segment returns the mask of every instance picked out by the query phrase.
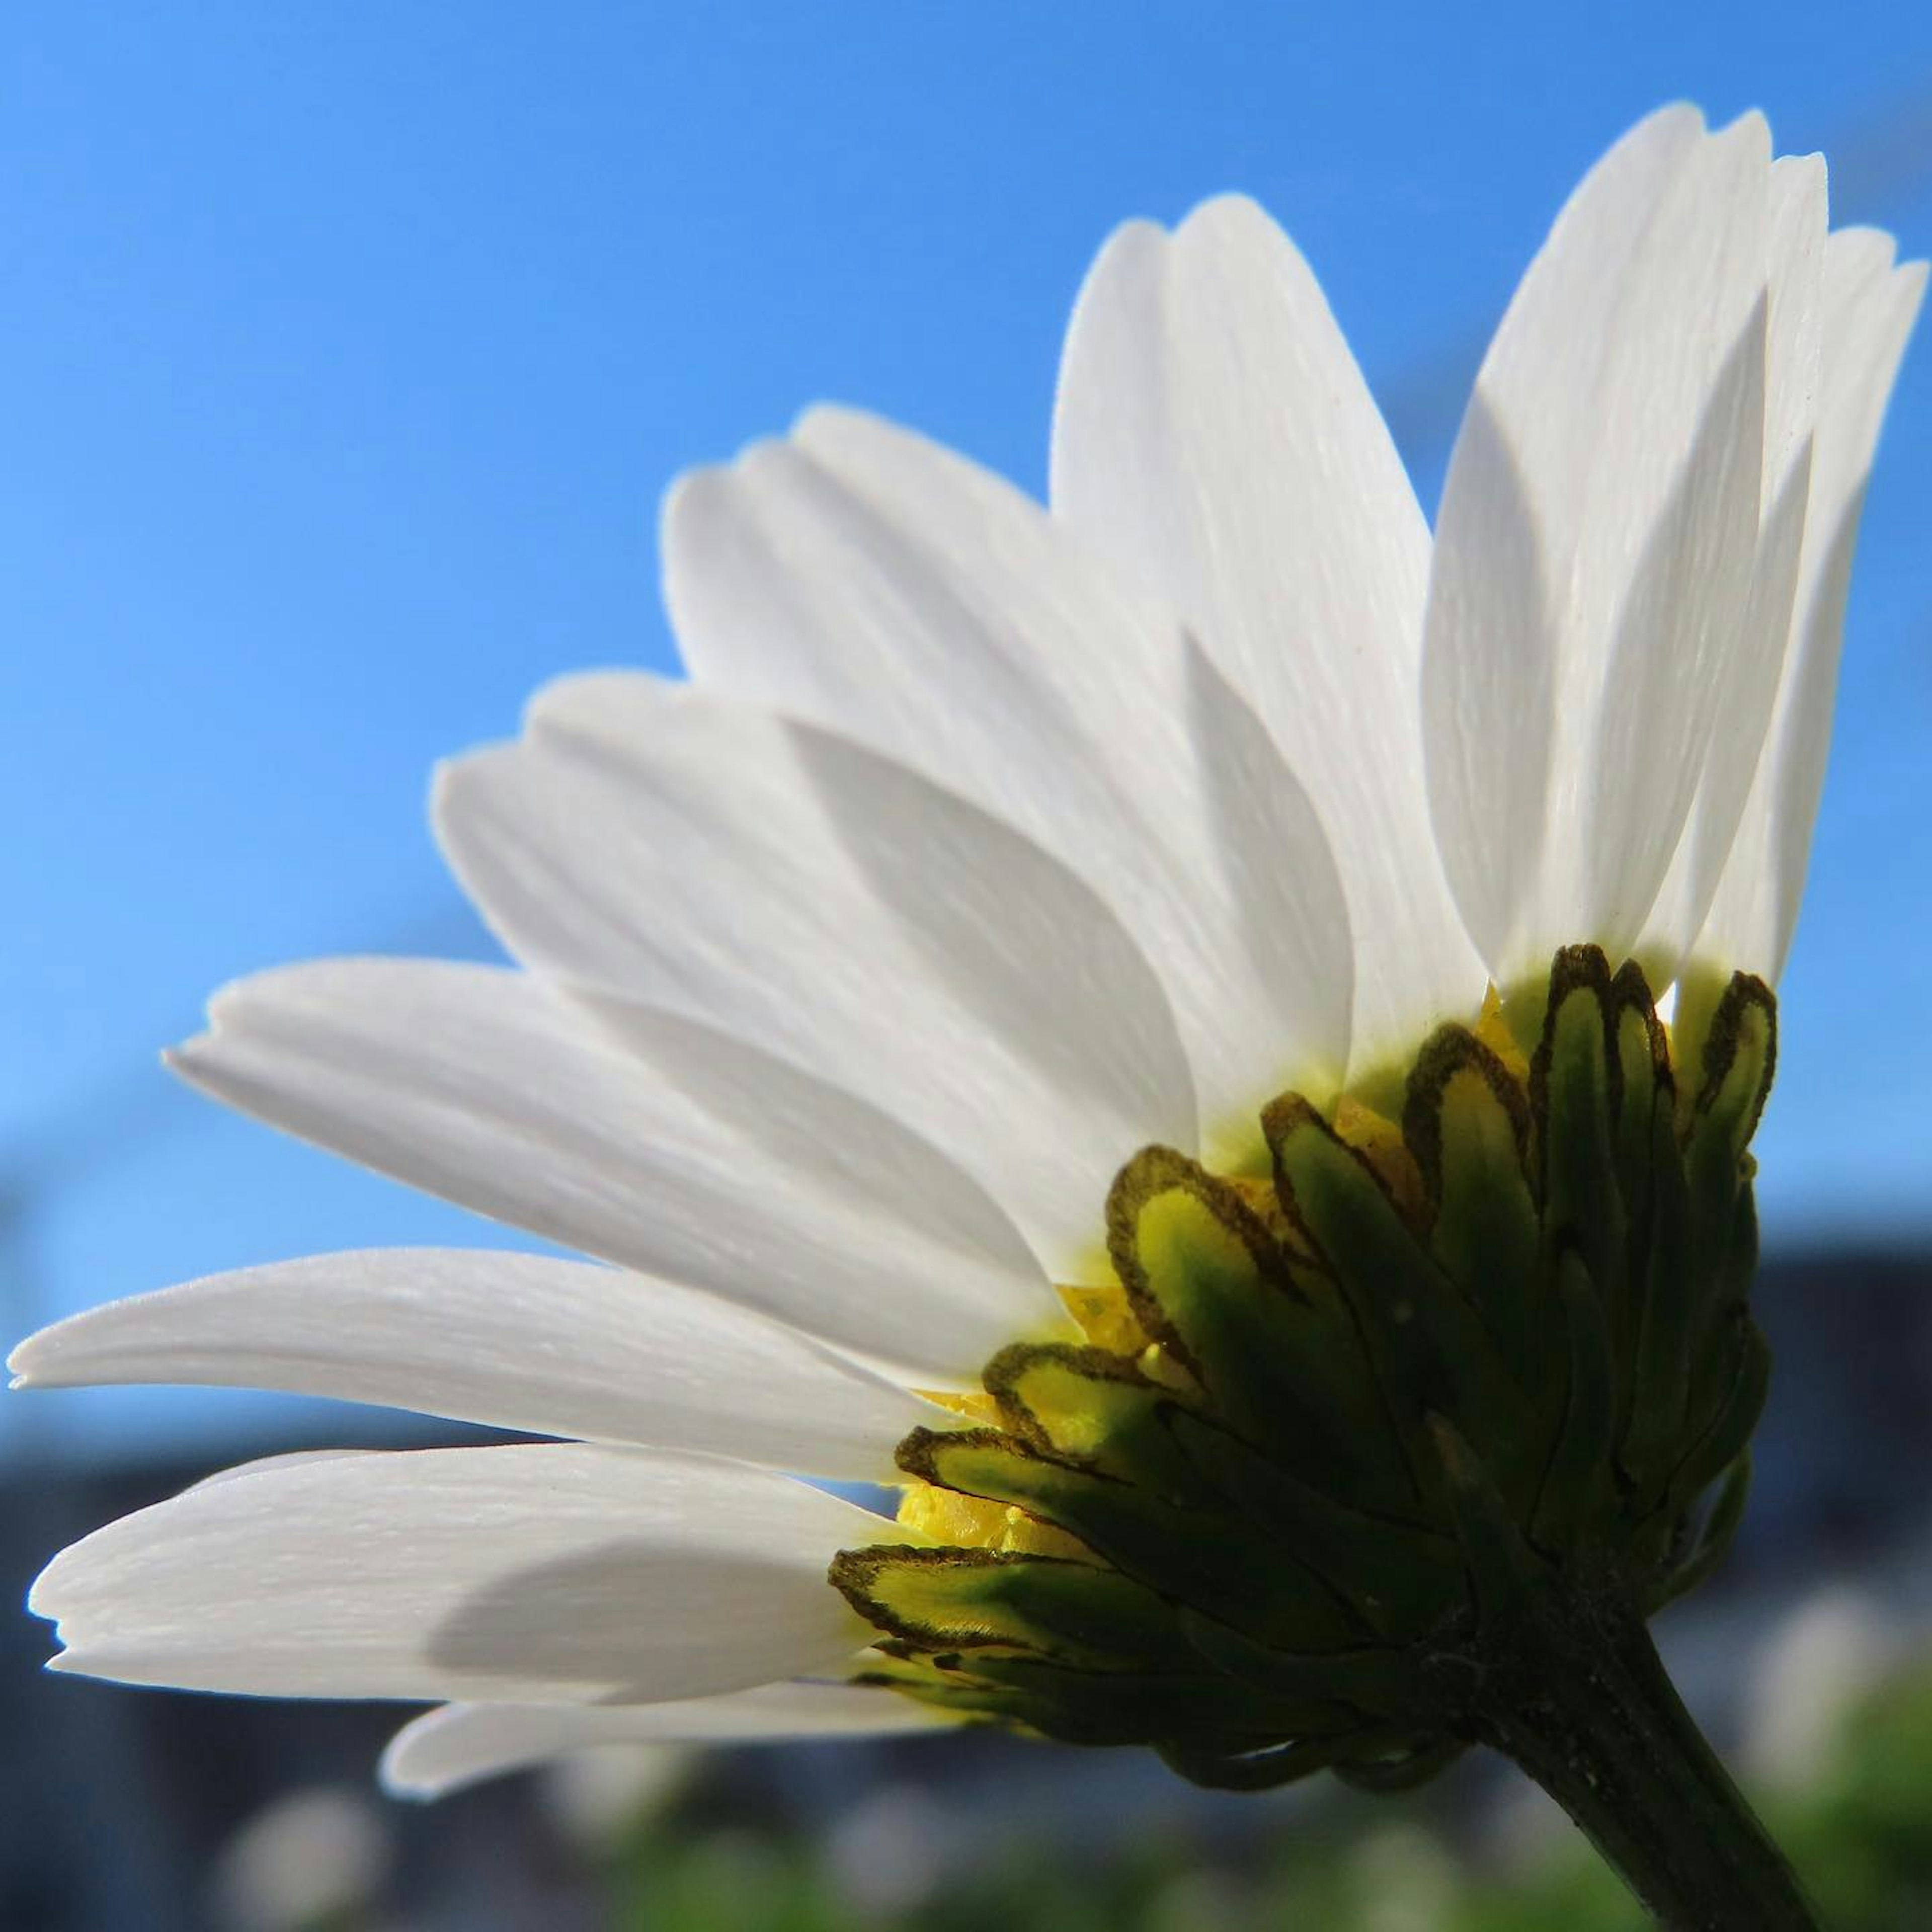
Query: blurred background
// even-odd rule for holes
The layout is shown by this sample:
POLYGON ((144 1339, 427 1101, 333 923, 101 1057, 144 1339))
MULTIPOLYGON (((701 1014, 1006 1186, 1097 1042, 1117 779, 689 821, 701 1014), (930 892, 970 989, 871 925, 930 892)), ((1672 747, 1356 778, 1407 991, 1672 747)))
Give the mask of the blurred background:
MULTIPOLYGON (((0 31, 1 575, 6 605, 0 849, 0 1322, 7 1340, 92 1302, 244 1263, 342 1246, 512 1238, 196 1100, 155 1064, 225 978, 320 952, 490 952, 430 848, 422 806, 434 758, 513 729, 525 694, 566 669, 675 662, 656 592, 655 503, 666 482, 829 397, 876 407, 1040 490, 1058 335, 1084 267, 1112 225, 1239 187, 1265 202, 1316 264, 1432 506, 1469 378, 1518 274, 1576 176, 1635 117, 1682 94, 1721 119, 1761 105, 1783 149, 1828 154, 1836 220, 1880 223, 1913 256, 1932 250, 1932 8, 1849 0, 1592 8, 794 0, 758 6, 16 0, 0 31)), ((194 1699, 45 1678, 44 1627, 0 1617, 0 1925, 32 1932, 220 1928, 1317 1927, 1354 1932, 1624 1928, 1639 1922, 1540 1798, 1497 1766, 1468 1764, 1416 1798, 1204 1798, 1138 1759, 973 1740, 602 1758, 418 1809, 380 1799, 370 1774, 398 1712, 194 1699)), ((1881 453, 1855 586, 1835 746, 1761 1154, 1765 1322, 1779 1360, 1753 1510, 1729 1571, 1661 1630, 1690 1698, 1743 1762, 1838 1926, 1888 1932, 1932 1922, 1932 351, 1909 356, 1881 453)), ((114 1390, 0 1400, 0 1570, 10 1601, 63 1540, 223 1464, 275 1448, 454 1438, 392 1417, 212 1392, 114 1390)))

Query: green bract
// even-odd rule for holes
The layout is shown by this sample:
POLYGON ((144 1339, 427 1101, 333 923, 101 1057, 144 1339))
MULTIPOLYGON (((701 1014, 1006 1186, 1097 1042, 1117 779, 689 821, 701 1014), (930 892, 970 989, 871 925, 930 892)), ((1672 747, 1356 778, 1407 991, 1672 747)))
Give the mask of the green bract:
POLYGON ((1673 1042, 1640 968, 1584 945, 1556 956, 1534 1050, 1526 1061, 1499 1026, 1442 1028, 1414 1060, 1400 1122, 1322 1113, 1294 1094, 1265 1110, 1273 1184, 1220 1178, 1169 1149, 1146 1148, 1120 1172, 1106 1207, 1107 1244, 1126 1307, 1087 1324, 1092 1340, 1010 1346, 984 1371, 992 1425, 913 1432, 897 1456, 931 1522, 935 1492, 1005 1508, 950 1519, 1002 1526, 969 1541, 874 1546, 840 1555, 832 1579, 880 1634, 881 1680, 924 1700, 1075 1742, 1149 1744, 1201 1783, 1262 1785, 1327 1766, 1378 1785, 1427 1774, 1475 1736, 1501 1632, 1538 1598, 1608 1594, 1647 1614, 1699 1580, 1720 1556, 1738 1520, 1768 1360, 1747 1299, 1756 1256, 1750 1141, 1774 1071, 1774 1002, 1761 980, 1739 974, 1709 998, 1688 997, 1673 1042))

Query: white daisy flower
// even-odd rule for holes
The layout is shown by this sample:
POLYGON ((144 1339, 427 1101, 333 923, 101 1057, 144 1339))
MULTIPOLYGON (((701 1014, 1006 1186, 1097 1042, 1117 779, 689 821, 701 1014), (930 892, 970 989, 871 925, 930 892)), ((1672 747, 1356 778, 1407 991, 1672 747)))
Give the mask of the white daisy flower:
POLYGON ((402 1406, 561 1440, 255 1465, 102 1529, 56 1558, 33 1592, 79 1673, 219 1690, 434 1700, 386 1760, 395 1788, 427 1792, 595 1742, 862 1734, 992 1716, 1066 1738, 1151 1744, 1206 1782, 1270 1783, 1321 1764, 1391 1784, 1480 1738, 1574 1792, 1442 1660, 1504 1684, 1497 1607, 1587 1573, 1637 1620, 1710 1566, 1734 1521, 1765 1364, 1744 1300, 1753 1254, 1749 1154, 1823 768, 1852 548, 1881 417, 1925 279, 1871 230, 1827 231, 1822 164, 1772 156, 1757 116, 1714 134, 1680 106, 1627 135, 1572 196, 1502 322, 1462 424, 1434 536, 1312 272, 1263 212, 1232 197, 1107 244, 1075 313, 1054 424, 1052 509, 902 428, 835 409, 675 489, 664 526, 667 595, 691 681, 599 673, 541 691, 518 740, 455 760, 436 794, 444 850, 519 967, 347 958, 272 971, 226 988, 174 1064, 200 1088, 293 1132, 595 1259, 435 1251, 349 1254, 245 1270, 94 1310, 21 1345, 20 1382, 239 1384, 402 1406), (800 1478, 902 1484, 892 1522, 800 1478))

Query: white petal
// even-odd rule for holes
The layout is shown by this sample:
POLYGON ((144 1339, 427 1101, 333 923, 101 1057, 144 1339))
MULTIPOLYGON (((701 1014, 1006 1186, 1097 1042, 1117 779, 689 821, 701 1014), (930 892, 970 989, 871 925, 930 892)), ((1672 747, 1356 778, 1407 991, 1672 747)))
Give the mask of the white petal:
POLYGON ((1556 945, 1588 937, 1618 952, 1632 944, 1664 878, 1701 771, 1755 556, 1762 440, 1768 134, 1756 116, 1706 139, 1689 110, 1673 110, 1644 124, 1609 155, 1574 196, 1506 315, 1484 367, 1444 488, 1426 638, 1424 700, 1432 805, 1458 900, 1499 984, 1538 976, 1556 945))
POLYGON ((1012 1228, 957 1169, 904 1130, 780 1064, 668 1016, 632 1014, 626 1046, 526 976, 488 968, 374 959, 323 962, 259 976, 225 990, 212 1004, 211 1032, 177 1051, 178 1070, 222 1099, 386 1173, 540 1234, 638 1270, 694 1284, 850 1348, 905 1366, 929 1387, 974 1378, 991 1352, 1058 1312, 1050 1289, 1012 1228), (703 1106, 682 1082, 704 1083, 703 1106))
POLYGON ((1346 911, 1320 826, 1306 796, 1240 698, 1205 665, 1172 615, 1125 592, 1117 577, 1037 506, 998 478, 910 433, 849 410, 818 410, 803 419, 791 442, 759 446, 734 466, 686 477, 668 503, 664 537, 668 598, 686 658, 700 683, 838 730, 918 770, 1022 831, 1086 880, 1128 927, 1160 976, 1181 1027, 1209 1130, 1282 1088, 1332 1084, 1346 1061, 1352 972, 1346 911), (1250 748, 1232 760, 1227 748, 1237 734, 1250 748))
POLYGON ((362 1448, 332 1448, 274 1453, 219 1469, 190 1486, 190 1490, 230 1482, 271 1470, 287 1468, 384 1452, 362 1448))
POLYGON ((1824 258, 1820 394, 1816 420, 1809 500, 1788 650, 1762 754, 1696 952, 1722 967, 1751 969, 1774 981, 1782 972, 1797 917, 1828 752, 1851 564, 1876 440, 1899 365, 1924 296, 1927 272, 1922 262, 1894 268, 1891 238, 1869 230, 1851 229, 1831 236, 1824 258))
POLYGON ((1752 783, 1784 664, 1810 493, 1814 428, 1820 396, 1822 270, 1826 223, 1826 176, 1821 158, 1788 157, 1774 164, 1770 179, 1769 299, 1762 472, 1758 542, 1742 637, 1718 694, 1715 728, 1683 836, 1635 950, 1659 986, 1670 982, 1707 913, 1752 783))
POLYGON ((439 795, 438 826, 452 864, 504 940, 527 962, 573 984, 685 1012, 854 1093, 942 1146, 996 1198, 1056 1273, 1090 1257, 1108 1187, 1121 1163, 1146 1142, 1193 1143, 1196 1109, 1190 1076, 1162 989, 1124 929, 1078 879, 1029 841, 904 768, 834 736, 682 686, 638 676, 569 680, 539 696, 524 742, 473 755, 448 770, 439 795))
POLYGON ((1178 611, 1264 722, 1320 812, 1346 892, 1356 959, 1352 1064, 1364 1068, 1412 1043, 1438 1017, 1466 1015, 1480 999, 1484 981, 1441 874, 1423 791, 1416 687, 1430 536, 1400 461, 1312 272, 1288 240, 1252 203, 1232 197, 1206 204, 1171 236, 1142 223, 1120 230, 1102 253, 1083 290, 1068 338, 1055 415, 1052 494, 1054 508, 1114 562, 1178 611))
POLYGON ((938 1412, 884 1378, 766 1317, 700 1291, 634 1274, 556 1258, 503 1252, 401 1250, 334 1255, 238 1270, 95 1308, 44 1330, 16 1348, 8 1364, 19 1387, 170 1383, 258 1388, 388 1406, 526 1432, 725 1455, 826 1477, 891 1481, 896 1442, 938 1412))
POLYGON ((642 1706, 546 1706, 476 1705, 446 1706, 411 1721, 391 1741, 381 1762, 382 1781, 394 1794, 428 1798, 440 1797, 476 1782, 587 1747, 660 1743, 766 1743, 798 1739, 900 1735, 953 1728, 956 1720, 889 1690, 824 1682, 766 1684, 724 1696, 642 1706))
POLYGON ((876 1537, 884 1520, 781 1476, 710 1458, 550 1444, 362 1455, 258 1472, 192 1490, 104 1528, 57 1556, 32 1588, 30 1609, 59 1623, 58 1670, 128 1682, 261 1694, 537 1702, 705 1696, 786 1676, 834 1672, 869 1634, 824 1579, 832 1554, 876 1537))
POLYGON ((1437 520, 1423 661, 1423 710, 1430 805, 1444 862, 1468 928, 1494 971, 1510 956, 1544 854, 1556 704, 1557 628, 1564 619, 1568 550, 1576 544, 1588 478, 1586 413, 1610 350, 1618 281, 1702 135, 1701 117, 1679 106, 1653 115, 1626 135, 1580 183, 1526 276, 1486 361, 1455 445, 1437 520))

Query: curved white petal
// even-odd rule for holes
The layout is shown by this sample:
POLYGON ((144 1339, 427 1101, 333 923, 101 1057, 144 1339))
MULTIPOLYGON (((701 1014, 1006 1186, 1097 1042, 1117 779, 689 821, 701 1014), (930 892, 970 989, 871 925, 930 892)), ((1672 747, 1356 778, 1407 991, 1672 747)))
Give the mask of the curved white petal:
POLYGON ((1682 105, 1653 115, 1626 134, 1580 184, 1524 278, 1480 373, 1453 452, 1436 525, 1422 667, 1423 718, 1430 802, 1443 859, 1467 926, 1493 972, 1509 955, 1544 854, 1555 725, 1557 628, 1563 618, 1566 551, 1576 542, 1588 470, 1578 458, 1587 434, 1585 416, 1610 349, 1617 282, 1701 135, 1701 116, 1682 105))
POLYGON ((932 1387, 974 1377, 991 1352, 1058 1313, 1050 1288, 1010 1223, 957 1168, 906 1130, 794 1070, 669 1015, 630 1013, 622 1040, 526 975, 494 968, 419 961, 351 958, 284 969, 238 982, 212 1003, 210 1032, 176 1050, 177 1070, 220 1098, 394 1177, 622 1266, 698 1286, 859 1352, 904 1366, 932 1387))
POLYGON ((1722 967, 1753 970, 1774 981, 1782 972, 1796 921, 1827 758, 1851 564, 1877 437, 1904 352, 1923 300, 1928 271, 1923 262, 1895 267, 1891 238, 1868 230, 1850 229, 1832 235, 1824 253, 1820 365, 1808 506, 1792 610, 1790 639, 1762 754, 1696 952, 1722 967))
POLYGON ((271 1470, 287 1468, 384 1452, 363 1448, 339 1447, 274 1453, 217 1470, 190 1486, 190 1490, 230 1482, 271 1470))
POLYGON ((868 1635, 824 1576, 836 1550, 876 1537, 883 1520, 782 1476, 715 1459, 550 1444, 368 1454, 266 1469, 192 1490, 103 1528, 57 1556, 32 1587, 29 1608, 58 1622, 64 1652, 50 1667, 120 1681, 260 1694, 535 1702, 700 1696, 838 1668, 868 1635))
POLYGON ((803 418, 790 442, 759 445, 732 466, 686 476, 667 502, 664 536, 667 598, 687 662, 700 684, 833 728, 913 766, 1020 830, 1088 882, 1126 926, 1160 976, 1183 1031, 1208 1132, 1286 1087, 1332 1085, 1346 1063, 1352 968, 1341 888, 1312 806, 1239 697, 1204 664, 1173 616, 1135 596, 1066 529, 1011 485, 911 433, 851 410, 819 409, 803 418))
POLYGON ((475 754, 446 770, 437 825, 452 865, 505 941, 528 962, 572 984, 687 1012, 857 1095, 942 1146, 998 1200, 1056 1273, 1090 1258, 1108 1186, 1123 1161, 1150 1140, 1191 1146, 1196 1124, 1192 1079, 1160 986, 1120 924, 1079 880, 1029 840, 903 766, 825 732, 640 674, 569 680, 539 695, 524 742, 475 754))
POLYGON ((1398 456, 1314 276, 1288 239, 1252 203, 1233 196, 1205 204, 1171 236, 1145 223, 1121 229, 1102 250, 1082 293, 1067 339, 1055 414, 1052 470, 1053 507, 1119 568, 1180 613, 1262 718, 1316 804, 1342 880, 1355 949, 1352 1064, 1375 1066, 1444 1016, 1466 1016, 1480 1000, 1484 980, 1440 872, 1423 787, 1416 689, 1430 535, 1398 456))
POLYGON ((397 1734, 384 1753, 380 1774, 386 1787, 397 1796, 437 1798, 488 1778, 530 1767, 565 1753, 597 1746, 682 1742, 726 1744, 912 1734, 956 1727, 956 1720, 889 1690, 841 1683, 781 1682, 717 1696, 640 1706, 560 1706, 463 1705, 445 1706, 411 1721, 397 1734))
POLYGON ((547 1257, 482 1251, 401 1250, 338 1254, 242 1270, 97 1307, 51 1327, 19 1345, 8 1361, 16 1387, 173 1383, 257 1388, 388 1406, 525 1432, 725 1455, 829 1478, 892 1480, 894 1444, 937 1412, 883 1376, 758 1313, 698 1290, 625 1271, 547 1257))
POLYGON ((1498 984, 1512 986, 1541 974, 1555 946, 1588 937, 1618 952, 1634 942, 1669 867, 1699 778, 1741 625, 1756 545, 1763 440, 1768 135, 1757 116, 1707 137, 1691 110, 1655 116, 1620 143, 1577 190, 1518 292, 1486 359, 1444 488, 1426 638, 1424 705, 1430 795, 1444 859, 1467 920, 1498 984))
POLYGON ((1682 837, 1635 950, 1658 986, 1669 983, 1706 915, 1752 784, 1784 664, 1810 490, 1814 428, 1820 399, 1822 270, 1826 229, 1826 178, 1821 158, 1785 158, 1774 164, 1770 176, 1768 292, 1765 416, 1758 539, 1742 637, 1718 691, 1715 728, 1682 837))

